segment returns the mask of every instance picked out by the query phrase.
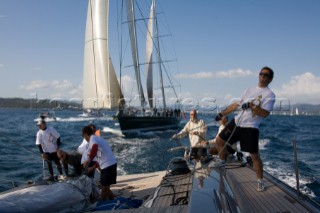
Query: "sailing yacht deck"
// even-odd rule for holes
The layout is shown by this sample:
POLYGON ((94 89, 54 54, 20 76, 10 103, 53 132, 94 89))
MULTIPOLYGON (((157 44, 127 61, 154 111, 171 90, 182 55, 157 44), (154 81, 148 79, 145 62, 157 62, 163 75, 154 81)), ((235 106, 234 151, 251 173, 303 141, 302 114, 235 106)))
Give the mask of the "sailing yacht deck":
MULTIPOLYGON (((194 175, 189 174, 164 177, 167 172, 163 171, 154 173, 120 176, 117 183, 112 189, 115 194, 127 197, 133 197, 139 199, 144 199, 154 196, 154 198, 150 208, 142 207, 138 209, 120 210, 114 210, 111 212, 142 212, 146 213, 169 212, 192 212, 189 206, 193 204, 190 199, 192 191, 198 193, 197 188, 199 183, 196 178, 194 180, 194 175)), ((265 173, 265 180, 266 190, 263 192, 256 191, 257 184, 255 171, 248 167, 242 167, 226 166, 225 175, 230 187, 233 191, 236 205, 242 212, 295 212, 299 213, 306 212, 320 212, 320 207, 316 205, 312 205, 303 198, 298 196, 290 187, 284 186, 273 178, 269 174, 265 173)), ((204 206, 199 212, 205 212, 209 210, 204 206)), ((208 206, 212 205, 208 202, 208 206)))
MULTIPOLYGON (((264 192, 259 192, 256 190, 257 186, 256 174, 252 169, 245 167, 243 168, 227 169, 226 176, 229 183, 234 192, 239 206, 242 212, 295 212, 299 213, 306 212, 320 212, 320 209, 316 210, 306 204, 306 206, 302 205, 299 201, 296 195, 285 188, 281 188, 274 183, 269 175, 265 174, 265 184, 266 188, 264 192)), ((300 202, 304 201, 300 198, 300 202)))

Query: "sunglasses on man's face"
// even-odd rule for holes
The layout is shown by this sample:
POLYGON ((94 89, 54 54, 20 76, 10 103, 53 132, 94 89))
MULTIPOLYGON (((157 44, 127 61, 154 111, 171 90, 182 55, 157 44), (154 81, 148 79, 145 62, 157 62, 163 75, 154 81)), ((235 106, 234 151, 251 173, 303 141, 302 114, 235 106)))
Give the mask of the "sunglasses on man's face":
POLYGON ((259 73, 260 76, 264 76, 265 77, 270 78, 270 75, 267 73, 261 73, 263 72, 259 73))

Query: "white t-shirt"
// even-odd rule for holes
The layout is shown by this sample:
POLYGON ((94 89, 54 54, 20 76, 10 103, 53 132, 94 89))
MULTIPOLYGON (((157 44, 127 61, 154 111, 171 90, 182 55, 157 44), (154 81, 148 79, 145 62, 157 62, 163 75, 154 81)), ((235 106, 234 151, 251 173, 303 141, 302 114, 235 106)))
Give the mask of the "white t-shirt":
POLYGON ((225 127, 225 125, 221 124, 218 129, 218 131, 215 138, 210 142, 212 143, 216 143, 216 139, 221 132, 225 127))
MULTIPOLYGON (((274 109, 273 108, 275 101, 275 95, 271 90, 269 87, 257 87, 253 88, 248 89, 242 94, 240 102, 241 107, 243 103, 248 102, 252 102, 256 105, 270 112, 274 109)), ((246 109, 244 112, 240 111, 236 117, 235 115, 235 121, 236 125, 241 127, 258 128, 263 119, 263 117, 253 114, 253 113, 252 109, 246 109)))
POLYGON ((43 151, 47 153, 51 153, 56 152, 58 148, 57 143, 57 138, 61 137, 60 136, 60 135, 55 129, 51 127, 47 127, 45 130, 41 130, 41 129, 37 132, 36 139, 36 145, 40 145, 41 144, 43 151))
MULTIPOLYGON (((88 148, 83 154, 83 156, 87 153, 87 158, 89 155, 93 145, 96 144, 98 145, 98 150, 96 155, 94 159, 98 162, 101 169, 103 169, 116 163, 116 159, 107 141, 102 138, 95 135, 91 135, 88 148)), ((84 157, 81 158, 86 158, 84 157)))
MULTIPOLYGON (((89 158, 91 147, 89 150, 89 142, 87 142, 84 138, 83 141, 79 147, 78 147, 77 151, 82 154, 81 163, 82 164, 88 160, 89 158)), ((97 161, 97 157, 93 157, 95 158, 91 161, 97 161)))
POLYGON ((188 121, 188 122, 185 126, 177 135, 179 137, 183 137, 189 134, 189 138, 191 145, 191 147, 202 147, 201 143, 202 141, 206 141, 206 135, 207 127, 202 119, 196 119, 193 121, 188 121), (189 133, 194 131, 197 131, 199 135, 193 135, 189 133))
POLYGON ((87 148, 87 145, 88 143, 84 138, 82 142, 78 147, 77 150, 80 154, 83 154, 84 152, 87 148))

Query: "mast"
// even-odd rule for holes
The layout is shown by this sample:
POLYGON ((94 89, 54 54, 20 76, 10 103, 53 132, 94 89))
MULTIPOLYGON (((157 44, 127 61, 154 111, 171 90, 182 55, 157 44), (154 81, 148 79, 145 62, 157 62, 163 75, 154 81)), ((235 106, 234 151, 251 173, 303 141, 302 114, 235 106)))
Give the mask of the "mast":
POLYGON ((136 28, 135 20, 134 7, 133 0, 126 0, 126 10, 128 22, 130 38, 131 43, 131 47, 133 62, 134 67, 137 85, 139 96, 141 107, 144 108, 145 103, 145 99, 143 89, 141 82, 140 72, 139 53, 138 55, 136 28))
POLYGON ((153 13, 154 11, 155 22, 156 28, 155 26, 156 33, 156 41, 157 59, 158 67, 159 71, 160 81, 160 85, 162 94, 163 104, 163 108, 166 109, 166 105, 164 89, 163 83, 162 68, 162 63, 160 55, 159 35, 158 31, 158 27, 156 11, 155 4, 155 0, 153 0, 152 3, 154 6, 153 13))

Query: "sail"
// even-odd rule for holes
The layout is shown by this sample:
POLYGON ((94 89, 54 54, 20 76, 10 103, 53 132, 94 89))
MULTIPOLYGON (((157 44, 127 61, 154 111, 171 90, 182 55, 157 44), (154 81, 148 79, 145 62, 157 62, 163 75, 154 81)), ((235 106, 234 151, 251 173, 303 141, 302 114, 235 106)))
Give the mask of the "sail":
POLYGON ((130 37, 131 47, 133 62, 138 90, 139 95, 142 108, 144 106, 145 102, 144 94, 143 89, 141 82, 140 72, 139 57, 137 45, 137 41, 136 30, 135 22, 134 7, 133 0, 127 0, 126 3, 126 10, 130 37))
POLYGON ((83 108, 102 108, 111 109, 119 106, 119 100, 123 98, 122 94, 109 53, 108 42, 108 17, 109 1, 103 0, 89 0, 88 6, 85 37, 84 60, 83 83, 83 108))
POLYGON ((149 105, 152 110, 153 106, 153 68, 152 59, 153 39, 153 17, 154 9, 153 11, 154 6, 154 2, 152 1, 149 18, 148 25, 147 33, 146 38, 146 60, 147 80, 147 84, 146 82, 147 88, 147 93, 148 97, 149 105))

